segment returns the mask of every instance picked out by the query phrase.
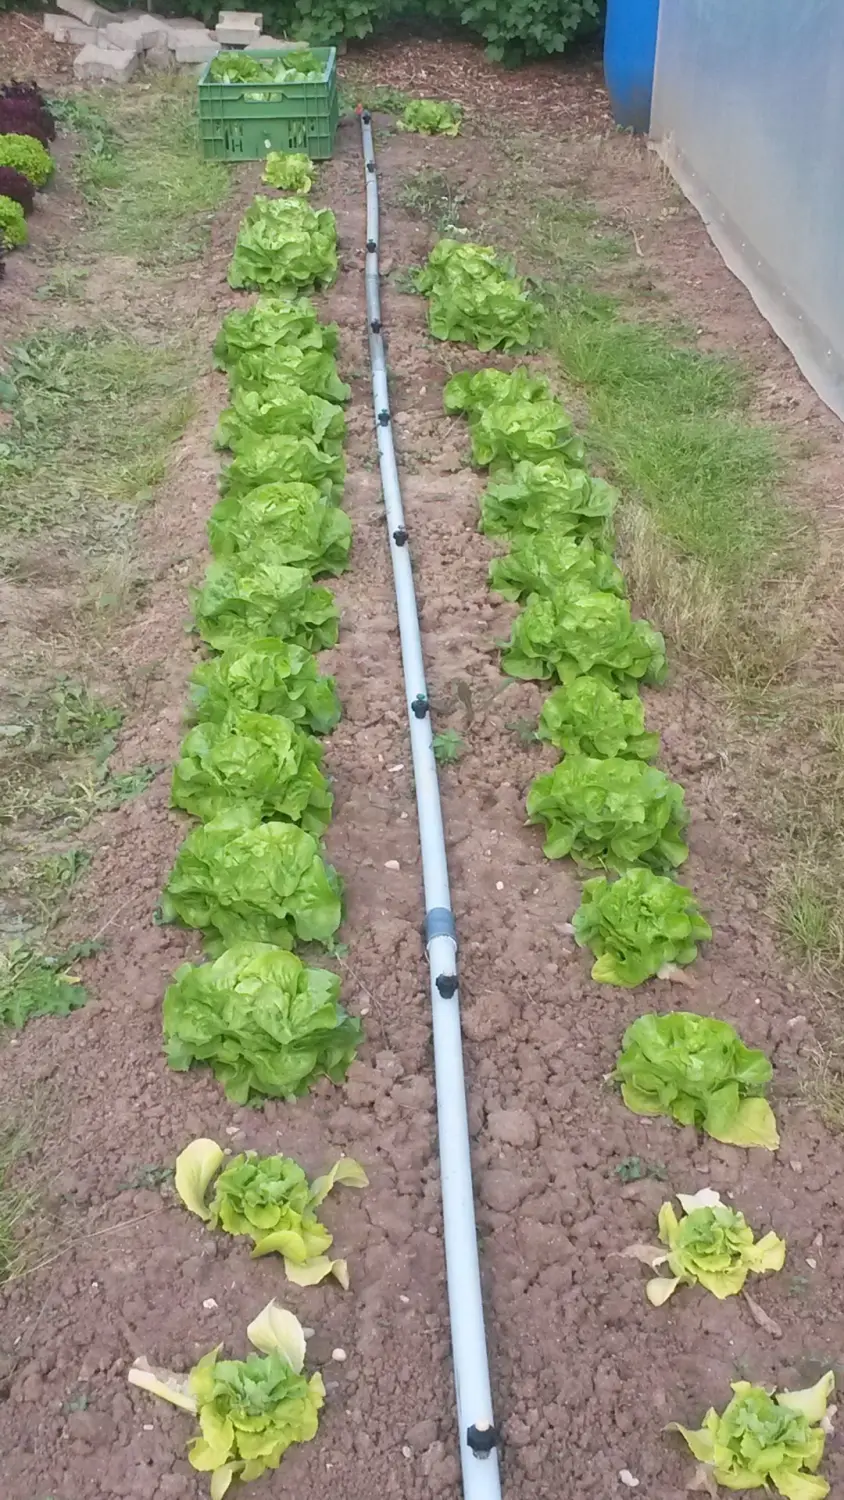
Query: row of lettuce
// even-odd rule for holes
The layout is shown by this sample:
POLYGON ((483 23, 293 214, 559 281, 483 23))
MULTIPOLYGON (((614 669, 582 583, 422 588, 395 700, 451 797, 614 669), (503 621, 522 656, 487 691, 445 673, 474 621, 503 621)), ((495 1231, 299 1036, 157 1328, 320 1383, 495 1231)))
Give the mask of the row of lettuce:
MULTIPOLYGON (((580 866, 609 872, 587 880, 572 924, 576 941, 594 952, 593 979, 630 988, 694 962, 698 943, 712 934, 690 891, 673 877, 688 856, 684 790, 653 764, 660 737, 647 731, 639 687, 664 683, 667 669, 664 639, 649 623, 632 616, 621 571, 613 560, 616 490, 587 471, 584 446, 546 379, 521 366, 454 374, 444 389, 445 411, 468 418, 472 464, 490 473, 481 501, 480 530, 508 542, 509 552, 492 560, 488 583, 498 594, 522 606, 501 656, 502 670, 514 677, 554 684, 539 716, 537 736, 561 753, 554 771, 536 777, 527 794, 528 822, 545 825, 544 853, 553 860, 570 855, 580 866)), ((627 1107, 642 1116, 666 1115, 730 1145, 778 1149, 777 1123, 765 1095, 773 1070, 763 1052, 746 1047, 728 1022, 689 1012, 641 1015, 625 1032, 614 1075, 627 1107)), ((694 1488, 774 1489, 791 1500, 824 1500, 830 1485, 816 1474, 824 1452, 834 1375, 830 1371, 811 1390, 779 1393, 739 1380, 723 1413, 709 1410, 699 1431, 675 1424, 701 1465, 694 1488)), ((659 1307, 681 1286, 700 1286, 722 1299, 743 1291, 748 1275, 781 1270, 786 1244, 772 1230, 757 1240, 742 1213, 708 1190, 680 1197, 681 1218, 668 1201, 659 1212, 657 1245, 632 1245, 627 1253, 660 1271, 646 1285, 647 1300, 659 1307)), ((543 312, 513 268, 491 248, 445 239, 436 244, 416 283, 429 302, 429 329, 435 337, 508 353, 535 343, 543 312)))
POLYGON ((52 175, 54 164, 49 148, 56 135, 56 122, 45 98, 35 83, 11 82, 0 86, 0 275, 5 252, 25 244, 28 238, 26 219, 33 209, 36 191, 44 187, 52 175))
MULTIPOLYGON (((333 594, 319 579, 340 575, 348 565, 352 525, 340 506, 344 484, 345 405, 350 393, 337 372, 337 327, 323 324, 302 292, 330 284, 337 272, 336 226, 330 211, 314 212, 302 198, 256 198, 241 223, 229 272, 231 286, 260 291, 254 305, 227 314, 214 346, 216 365, 229 375, 229 403, 216 423, 215 444, 230 454, 207 526, 212 560, 192 600, 194 628, 208 651, 191 675, 191 720, 172 778, 172 805, 196 819, 176 858, 162 897, 160 919, 201 931, 209 960, 180 967, 163 1000, 167 1060, 177 1071, 208 1063, 235 1103, 296 1097, 321 1075, 340 1083, 361 1039, 361 1026, 339 1004, 340 981, 334 972, 309 964, 293 950, 333 950, 342 914, 342 885, 321 844, 332 814, 333 795, 323 768, 323 741, 341 719, 335 680, 320 671, 316 655, 338 640, 338 610, 333 594)), ((192 1467, 209 1474, 212 1500, 278 1466, 289 1444, 314 1438, 325 1393, 321 1375, 305 1376, 306 1333, 293 1314, 272 1301, 246 1329, 255 1353, 231 1361, 213 1349, 184 1377, 135 1361, 130 1382, 195 1414, 200 1428, 188 1449, 192 1467)), ((230 1160, 214 1140, 192 1141, 178 1157, 174 1184, 183 1203, 212 1229, 248 1238, 254 1257, 280 1255, 288 1281, 305 1288, 328 1278, 348 1287, 347 1262, 328 1255, 333 1239, 315 1212, 335 1184, 364 1188, 368 1178, 356 1161, 345 1157, 312 1183, 294 1159, 246 1151, 230 1160)), ((293 176, 301 193, 311 187, 309 161, 269 162, 265 180, 293 176)))

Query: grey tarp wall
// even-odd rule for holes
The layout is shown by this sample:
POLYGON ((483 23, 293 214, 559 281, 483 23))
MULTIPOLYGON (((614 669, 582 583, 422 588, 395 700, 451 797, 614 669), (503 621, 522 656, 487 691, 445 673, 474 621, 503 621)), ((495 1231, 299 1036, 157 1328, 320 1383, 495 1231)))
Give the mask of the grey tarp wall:
POLYGON ((747 285, 757 305, 794 354, 801 368, 826 402, 844 417, 844 0, 661 0, 651 126, 651 139, 690 200, 694 203, 729 267, 747 285))

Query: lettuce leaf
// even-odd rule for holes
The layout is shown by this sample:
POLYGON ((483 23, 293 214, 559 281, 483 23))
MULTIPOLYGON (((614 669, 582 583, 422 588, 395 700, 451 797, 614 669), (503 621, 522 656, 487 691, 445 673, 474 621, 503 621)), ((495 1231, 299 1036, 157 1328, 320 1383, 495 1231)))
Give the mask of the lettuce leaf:
POLYGON ((313 286, 324 287, 331 285, 338 274, 335 215, 327 208, 314 212, 301 198, 276 199, 257 197, 246 212, 240 226, 228 275, 229 284, 234 288, 261 288, 275 293, 313 286))
POLYGON ((244 1105, 257 1096, 288 1099, 302 1095, 321 1075, 341 1083, 362 1037, 361 1022, 348 1016, 339 1003, 340 978, 327 970, 306 967, 292 952, 261 942, 236 942, 212 962, 199 965, 185 964, 178 969, 164 997, 164 1033, 168 1065, 184 1072, 195 1063, 209 1063, 230 1100, 244 1105))
POLYGON ((434 338, 470 343, 484 352, 498 348, 507 351, 526 346, 531 342, 541 320, 541 309, 529 297, 524 284, 507 262, 498 257, 493 248, 442 238, 432 251, 426 266, 417 276, 417 289, 429 298, 429 328, 434 338))
POLYGON ((636 760, 595 759, 582 755, 569 755, 550 774, 537 776, 529 789, 527 799, 528 822, 546 824, 545 856, 554 860, 569 855, 585 864, 623 871, 631 865, 644 864, 657 872, 681 865, 688 856, 688 848, 681 835, 688 821, 683 789, 663 772, 636 760))
POLYGON ((567 686, 577 678, 590 672, 629 696, 636 692, 639 683, 660 684, 668 676, 664 638, 648 622, 632 619, 628 602, 604 592, 584 592, 564 588, 547 597, 532 596, 513 626, 512 637, 502 656, 502 668, 508 674, 519 678, 544 680, 555 676, 567 686))
POLYGON ((544 537, 550 532, 592 537, 596 543, 610 550, 613 543, 612 520, 618 500, 618 493, 603 480, 594 478, 557 456, 538 462, 524 460, 512 465, 496 465, 491 482, 482 496, 480 530, 488 536, 508 535, 514 538, 533 533, 544 537))
POLYGON ((709 1188, 696 1195, 677 1194, 685 1214, 679 1219, 671 1202, 665 1202, 658 1213, 659 1237, 668 1253, 654 1252, 651 1261, 652 1267, 666 1265, 668 1270, 649 1281, 646 1288, 647 1299, 655 1306, 662 1306, 680 1285, 700 1285, 721 1300, 741 1292, 749 1275, 782 1270, 786 1249, 785 1242, 771 1231, 757 1241, 743 1214, 721 1203, 719 1194, 709 1188))
POLYGON ((460 372, 451 377, 444 387, 444 408, 447 414, 464 413, 471 418, 491 405, 503 402, 542 402, 552 399, 550 383, 545 377, 533 375, 527 367, 519 366, 508 373, 492 367, 475 372, 460 372))
POLYGON ((290 436, 311 438, 317 446, 328 452, 339 453, 342 448, 345 435, 345 416, 340 406, 308 393, 292 381, 286 384, 275 381, 265 393, 237 386, 234 391, 231 406, 221 413, 214 435, 214 446, 237 453, 243 445, 260 437, 290 436))
POLYGON ((580 592, 609 592, 625 596, 624 576, 607 553, 588 538, 580 539, 575 535, 551 529, 544 533, 526 533, 518 535, 511 550, 506 556, 494 559, 489 570, 488 580, 491 588, 508 600, 521 601, 532 594, 552 595, 575 588, 580 592))
POLYGON ((255 808, 241 804, 194 829, 184 841, 167 882, 161 901, 161 920, 195 928, 225 944, 247 941, 292 948, 297 941, 330 944, 341 920, 341 886, 336 871, 322 860, 319 843, 309 834, 289 822, 262 822, 255 808))
POLYGON ((274 635, 314 652, 335 645, 338 638, 338 611, 333 595, 327 588, 312 584, 309 571, 286 565, 284 550, 266 541, 231 557, 214 562, 207 568, 204 586, 191 592, 196 629, 203 640, 219 651, 259 636, 274 635))
POLYGON ((271 350, 279 346, 336 354, 339 334, 337 324, 321 324, 313 303, 303 297, 292 299, 265 294, 259 296, 249 309, 231 311, 225 317, 213 347, 216 368, 231 370, 244 355, 271 350))
POLYGON ((456 137, 460 132, 463 112, 460 104, 428 99, 411 100, 406 106, 397 124, 398 131, 407 131, 429 135, 441 134, 456 137))
POLYGON ((241 353, 229 367, 229 379, 231 391, 252 389, 263 399, 271 399, 276 387, 286 388, 289 383, 293 382, 307 392, 337 404, 345 403, 350 397, 350 387, 339 378, 335 356, 328 348, 298 347, 278 342, 272 346, 254 348, 241 353))
POLYGON ((650 760, 658 753, 659 735, 644 732, 644 707, 639 697, 625 697, 597 676, 576 677, 569 685, 555 690, 545 702, 539 718, 538 737, 567 753, 580 753, 597 758, 614 757, 650 760))
POLYGON ((574 444, 575 460, 582 458, 582 443, 574 437, 571 418, 559 401, 552 398, 545 400, 503 400, 487 405, 470 417, 471 454, 473 464, 478 467, 488 467, 495 463, 540 462, 549 458, 569 460, 569 445, 574 444))
POLYGON ((270 542, 287 565, 306 568, 314 578, 322 574, 341 574, 347 566, 351 542, 351 523, 347 515, 311 485, 291 482, 262 485, 240 497, 229 495, 213 507, 208 524, 210 545, 215 557, 226 558, 270 542))
POLYGON ((279 190, 285 190, 308 195, 312 187, 314 174, 314 164, 309 156, 305 153, 269 151, 261 182, 279 190))
POLYGON ((275 637, 264 637, 230 647, 220 656, 197 665, 190 677, 191 699, 195 716, 200 721, 219 722, 234 710, 251 710, 265 714, 278 714, 318 734, 326 734, 340 721, 341 711, 334 678, 320 673, 314 656, 302 647, 287 643, 275 637))
POLYGON ((733 1397, 721 1415, 710 1407, 699 1430, 691 1430, 678 1423, 670 1423, 668 1430, 679 1432, 702 1467, 694 1487, 722 1485, 731 1490, 773 1489, 787 1500, 824 1500, 831 1490, 827 1481, 816 1476, 825 1448, 827 1405, 835 1384, 834 1373, 829 1371, 808 1391, 775 1393, 745 1381, 732 1382, 733 1397))
POLYGON ((697 943, 711 939, 712 932, 690 890, 646 868, 632 868, 611 883, 603 876, 588 880, 583 887, 581 904, 572 919, 576 943, 591 950, 596 958, 591 977, 601 983, 633 988, 659 973, 667 965, 688 965, 697 958, 697 943))
POLYGON ((763 1095, 772 1075, 772 1065, 761 1051, 747 1048, 729 1023, 689 1012, 675 1012, 664 1015, 646 1014, 635 1021, 625 1032, 614 1076, 620 1082, 624 1101, 633 1112, 646 1115, 666 1115, 685 1125, 694 1125, 722 1143, 776 1150, 779 1144, 774 1115, 763 1095))
POLYGON ((311 484, 331 498, 341 499, 345 474, 345 464, 341 454, 324 452, 310 438, 280 435, 265 437, 248 435, 243 438, 236 457, 220 474, 220 491, 222 495, 243 496, 250 490, 266 484, 294 482, 311 484))
POLYGON ((333 797, 321 769, 322 749, 320 743, 283 717, 243 710, 218 723, 200 723, 186 735, 172 778, 171 804, 207 821, 233 806, 247 802, 257 807, 262 817, 287 819, 314 835, 321 836, 330 822, 333 797))

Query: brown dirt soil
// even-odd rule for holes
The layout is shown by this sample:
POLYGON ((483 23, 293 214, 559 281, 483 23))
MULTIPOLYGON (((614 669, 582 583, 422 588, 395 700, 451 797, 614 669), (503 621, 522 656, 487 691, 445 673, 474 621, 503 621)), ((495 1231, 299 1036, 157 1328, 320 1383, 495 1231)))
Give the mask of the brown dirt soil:
MULTIPOLYGON (((665 766, 683 780, 692 812, 690 882, 712 915, 716 938, 696 967, 694 991, 656 983, 632 995, 595 986, 567 931, 578 890, 570 868, 543 860, 537 831, 523 828, 523 792, 547 756, 508 727, 539 709, 539 688, 502 678, 494 647, 512 617, 485 589, 491 546, 475 530, 480 479, 464 465, 465 432, 441 415, 442 380, 468 359, 429 340, 421 301, 392 289, 390 272, 422 259, 429 236, 397 203, 402 177, 435 158, 495 180, 494 143, 470 131, 458 142, 428 144, 378 131, 385 302, 397 437, 436 721, 461 730, 468 753, 441 777, 457 921, 479 1219, 495 1401, 504 1436, 503 1487, 512 1500, 608 1500, 629 1468, 644 1500, 679 1500, 691 1470, 687 1454, 660 1430, 672 1418, 697 1426, 708 1403, 724 1404, 731 1378, 806 1384, 837 1360, 844 1338, 844 1150, 799 1098, 800 1057, 812 1046, 813 997, 784 969, 759 910, 766 882, 736 808, 730 775, 714 755, 707 706, 680 681, 648 703, 653 726, 664 733, 665 766), (633 1118, 606 1084, 624 1026, 643 1010, 683 1007, 723 1016, 774 1058, 783 1146, 776 1158, 724 1148, 663 1122, 633 1118), (757 1325, 745 1304, 683 1292, 659 1313, 644 1302, 644 1271, 616 1253, 654 1233, 655 1212, 668 1193, 708 1184, 729 1195, 761 1232, 772 1226, 790 1242, 786 1272, 753 1285, 753 1294, 783 1331, 778 1340, 757 1325), (621 1184, 615 1169, 629 1156, 665 1166, 667 1179, 621 1184)), ((367 1044, 344 1090, 321 1086, 306 1100, 256 1111, 229 1106, 209 1073, 170 1074, 161 1055, 160 1000, 172 970, 199 947, 192 935, 154 926, 151 916, 186 823, 167 809, 167 776, 97 826, 97 859, 75 902, 69 936, 104 932, 109 946, 83 969, 95 999, 65 1021, 35 1020, 0 1057, 1 1093, 13 1102, 40 1088, 48 1099, 46 1265, 0 1290, 0 1471, 4 1500, 193 1500, 207 1491, 184 1457, 189 1420, 125 1385, 134 1356, 182 1369, 218 1341, 242 1354, 246 1322, 274 1294, 316 1330, 308 1359, 325 1373, 329 1396, 317 1443, 292 1451, 255 1494, 405 1500, 459 1494, 444 1278, 418 847, 393 595, 372 439, 362 287, 363 195, 356 124, 345 121, 317 196, 336 211, 343 272, 320 306, 341 325, 341 367, 353 384, 345 505, 356 527, 352 567, 336 587, 343 623, 340 645, 323 660, 336 674, 346 714, 326 750, 337 796, 328 852, 348 883, 344 1003, 366 1017, 367 1044), (353 1291, 290 1288, 270 1261, 251 1263, 241 1243, 209 1234, 151 1179, 195 1135, 210 1135, 235 1149, 286 1150, 315 1172, 343 1151, 359 1156, 373 1180, 369 1192, 333 1196, 324 1215, 351 1264, 353 1291)), ((131 664, 156 668, 119 745, 126 764, 174 757, 194 649, 184 631, 187 585, 202 576, 205 518, 215 496, 210 434, 225 388, 209 373, 193 421, 141 535, 152 584, 119 649, 131 664)), ((208 341, 234 298, 222 280, 237 221, 235 208, 221 215, 195 299, 197 340, 208 341)), ((647 161, 623 144, 615 163, 629 206, 653 190, 647 161)), ((453 50, 413 49, 431 93, 451 94, 453 50)), ((760 319, 711 257, 708 272, 743 309, 745 338, 762 337, 760 319)), ((844 1479, 842 1450, 832 1442, 823 1468, 835 1491, 844 1479)), ((649 246, 656 274, 675 275, 664 238, 649 246)), ((510 85, 472 52, 473 67, 503 94, 510 85)), ((384 64, 384 52, 370 63, 378 82, 407 82, 384 64)), ((705 231, 687 222, 684 232, 704 260, 705 231)))

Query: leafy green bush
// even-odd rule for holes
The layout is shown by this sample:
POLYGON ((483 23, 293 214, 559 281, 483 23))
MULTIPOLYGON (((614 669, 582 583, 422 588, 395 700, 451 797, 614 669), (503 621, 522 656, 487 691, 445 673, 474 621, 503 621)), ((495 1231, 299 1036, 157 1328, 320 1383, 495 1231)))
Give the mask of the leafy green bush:
POLYGON ((22 174, 37 188, 41 188, 49 181, 54 169, 52 157, 43 145, 33 137, 15 134, 0 134, 0 166, 10 167, 22 174))
POLYGON ((637 696, 625 697, 607 683, 594 676, 588 675, 574 679, 568 686, 557 688, 544 703, 538 725, 538 737, 569 754, 580 753, 597 758, 653 759, 659 748, 659 734, 645 732, 643 704, 637 696))
POLYGON ((321 1075, 342 1082, 362 1035, 360 1021, 350 1018, 339 1004, 340 978, 327 970, 306 967, 294 954, 266 943, 241 941, 230 946, 212 963, 179 967, 164 997, 164 1032, 168 1064, 178 1071, 185 1071, 197 1062, 208 1062, 231 1100, 245 1105, 254 1096, 290 1098, 300 1095, 321 1075))
POLYGON ((573 916, 574 935, 579 946, 590 948, 596 958, 591 975, 597 982, 632 988, 659 974, 666 965, 686 965, 695 961, 698 943, 712 938, 712 930, 701 914, 690 890, 645 868, 633 868, 612 882, 601 876, 584 883, 581 905, 573 916))
POLYGON ((527 533, 517 536, 514 546, 506 556, 494 559, 489 570, 488 579, 490 587, 508 600, 516 601, 525 599, 534 594, 553 596, 562 591, 607 591, 623 596, 625 589, 623 575, 605 550, 588 539, 579 540, 576 536, 552 529, 545 534, 527 533))
POLYGON ((618 501, 618 493, 603 480, 591 476, 564 458, 553 457, 538 462, 522 460, 513 466, 502 464, 493 470, 492 479, 481 499, 480 530, 487 535, 518 535, 533 532, 544 538, 551 531, 567 535, 588 536, 609 550, 613 543, 612 520, 618 501))
POLYGON ((242 446, 260 437, 291 436, 307 436, 327 452, 337 453, 341 451, 345 434, 345 418, 342 407, 308 392, 292 381, 287 383, 273 382, 264 393, 235 385, 231 406, 221 413, 214 436, 215 446, 238 452, 242 446))
POLYGON ((334 215, 328 208, 314 212, 301 198, 275 199, 260 196, 253 201, 241 222, 228 275, 231 287, 265 289, 274 293, 313 286, 325 287, 333 283, 337 274, 336 228, 334 215))
POLYGON ((338 330, 335 324, 321 325, 311 300, 303 297, 292 299, 262 294, 249 309, 232 311, 226 315, 215 341, 213 351, 217 367, 231 370, 243 355, 286 345, 299 350, 311 349, 336 353, 338 341, 338 330))
POLYGON ((286 819, 319 837, 330 823, 333 798, 321 769, 322 749, 320 742, 280 716, 243 710, 234 713, 220 723, 204 722, 194 727, 185 738, 172 777, 171 804, 207 821, 237 804, 254 806, 262 817, 286 819))
POLYGON ((191 676, 191 697, 196 717, 201 721, 219 722, 234 710, 250 710, 266 714, 278 714, 318 734, 328 733, 340 721, 341 709, 333 677, 320 675, 315 658, 303 648, 272 637, 264 637, 230 647, 220 656, 197 666, 191 676))
POLYGON ((200 637, 217 650, 248 642, 255 637, 274 635, 313 652, 335 645, 338 637, 338 610, 333 596, 327 588, 313 585, 306 569, 290 567, 283 560, 284 554, 267 541, 232 557, 213 562, 207 570, 204 585, 193 593, 194 618, 200 637))
POLYGON ((417 275, 417 289, 429 298, 429 329, 437 339, 470 343, 484 352, 499 348, 506 351, 524 347, 531 342, 541 319, 540 309, 529 297, 524 284, 510 264, 498 256, 494 248, 441 239, 431 252, 426 266, 417 275))
POLYGON ((23 210, 19 203, 4 195, 0 195, 0 245, 4 244, 11 249, 26 244, 28 233, 23 210))
POLYGON ((684 1125, 694 1125, 722 1143, 748 1147, 759 1146, 774 1151, 780 1143, 772 1110, 763 1096, 772 1075, 772 1065, 761 1051, 744 1046, 731 1024, 685 1011, 662 1015, 648 1014, 637 1019, 625 1032, 614 1076, 621 1084, 622 1099, 631 1110, 642 1115, 667 1115, 684 1125))
POLYGON ((243 497, 231 496, 219 501, 211 512, 208 529, 212 552, 219 558, 230 557, 268 541, 275 546, 277 556, 291 566, 306 568, 312 576, 342 573, 347 566, 352 530, 348 516, 310 484, 267 484, 249 491, 243 497))
POLYGON ((227 945, 240 942, 268 943, 291 949, 297 941, 329 944, 341 921, 341 889, 337 873, 323 862, 317 840, 293 824, 277 821, 262 823, 255 809, 241 806, 228 811, 193 830, 182 845, 162 896, 161 919, 197 929, 227 945))
POLYGON ((309 156, 303 153, 270 151, 268 155, 262 178, 262 183, 282 191, 291 191, 301 194, 309 193, 313 183, 314 165, 309 156))
POLYGON ((251 435, 244 438, 232 463, 221 471, 220 492, 224 496, 242 497, 251 490, 263 485, 289 482, 311 484, 328 497, 341 498, 345 474, 345 464, 341 454, 324 452, 311 438, 276 435, 267 438, 251 435))
POLYGON ((669 1429, 680 1433, 703 1469, 695 1487, 711 1489, 720 1484, 731 1490, 774 1490, 788 1500, 825 1500, 831 1489, 826 1480, 816 1477, 825 1449, 827 1406, 835 1384, 834 1372, 829 1371, 810 1389, 777 1394, 743 1380, 730 1384, 734 1395, 721 1415, 710 1407, 700 1430, 691 1430, 678 1423, 669 1423, 669 1429))
POLYGON ((463 111, 459 104, 427 99, 412 100, 407 104, 398 122, 397 130, 430 135, 442 134, 455 137, 460 133, 463 111))
POLYGON ((487 54, 492 60, 515 66, 529 59, 564 51, 572 41, 597 29, 603 10, 602 0, 458 0, 457 9, 459 19, 464 26, 483 37, 487 44, 487 54))
POLYGON ((688 821, 683 789, 663 772, 637 760, 596 759, 582 755, 568 755, 551 773, 535 777, 527 796, 528 822, 546 824, 545 856, 552 859, 571 856, 584 864, 622 871, 633 865, 644 864, 658 872, 683 864, 689 851, 681 835, 688 821))
POLYGON ((541 680, 556 676, 565 686, 589 672, 632 696, 640 683, 658 684, 665 680, 667 669, 664 639, 649 623, 632 619, 627 601, 603 592, 581 592, 565 588, 548 597, 532 596, 514 624, 510 643, 502 655, 502 669, 511 676, 541 680))

